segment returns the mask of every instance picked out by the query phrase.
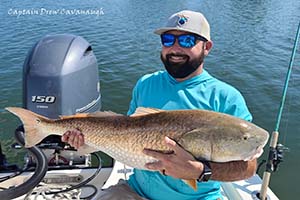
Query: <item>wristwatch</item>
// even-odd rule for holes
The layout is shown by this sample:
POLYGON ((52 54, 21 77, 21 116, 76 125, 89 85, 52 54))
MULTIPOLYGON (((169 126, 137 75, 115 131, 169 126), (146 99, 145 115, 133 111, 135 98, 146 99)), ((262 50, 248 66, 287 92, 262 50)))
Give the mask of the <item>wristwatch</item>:
POLYGON ((199 182, 207 182, 210 178, 212 174, 211 167, 210 169, 210 164, 206 161, 201 161, 204 167, 202 172, 197 180, 199 182))

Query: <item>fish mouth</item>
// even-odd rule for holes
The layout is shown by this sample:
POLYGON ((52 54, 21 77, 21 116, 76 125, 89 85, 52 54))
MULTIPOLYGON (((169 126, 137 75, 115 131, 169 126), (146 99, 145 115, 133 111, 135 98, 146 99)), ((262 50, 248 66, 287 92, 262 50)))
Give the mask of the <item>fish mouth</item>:
POLYGON ((263 146, 259 146, 249 154, 250 155, 243 160, 246 161, 250 161, 258 158, 262 155, 264 151, 263 150, 263 146))

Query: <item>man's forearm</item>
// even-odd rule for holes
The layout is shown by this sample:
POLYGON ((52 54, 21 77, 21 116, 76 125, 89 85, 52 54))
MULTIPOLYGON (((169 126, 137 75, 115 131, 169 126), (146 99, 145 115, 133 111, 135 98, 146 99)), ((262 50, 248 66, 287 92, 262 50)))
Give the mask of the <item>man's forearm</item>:
POLYGON ((212 180, 225 181, 234 181, 241 180, 249 178, 255 174, 256 170, 257 162, 255 158, 254 160, 250 161, 235 161, 223 163, 218 163, 210 162, 210 165, 212 170, 212 174, 211 178, 212 180))

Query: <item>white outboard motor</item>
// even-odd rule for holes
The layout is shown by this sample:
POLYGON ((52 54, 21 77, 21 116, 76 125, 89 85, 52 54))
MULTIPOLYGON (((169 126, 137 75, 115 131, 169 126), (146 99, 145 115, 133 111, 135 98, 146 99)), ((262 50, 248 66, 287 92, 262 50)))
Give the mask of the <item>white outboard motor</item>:
POLYGON ((83 37, 67 34, 60 34, 58 35, 47 35, 37 42, 29 52, 24 64, 23 79, 23 107, 50 118, 58 118, 59 115, 69 115, 77 113, 100 111, 101 105, 101 98, 98 68, 97 61, 90 44, 83 37))

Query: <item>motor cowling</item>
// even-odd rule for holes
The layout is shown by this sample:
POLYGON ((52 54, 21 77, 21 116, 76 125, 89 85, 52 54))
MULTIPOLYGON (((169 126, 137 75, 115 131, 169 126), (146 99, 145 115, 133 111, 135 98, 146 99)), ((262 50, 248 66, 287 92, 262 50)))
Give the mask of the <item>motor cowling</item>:
POLYGON ((47 35, 37 42, 30 50, 25 60, 23 68, 23 107, 47 117, 52 118, 58 118, 59 115, 70 115, 76 113, 93 112, 101 109, 101 98, 99 77, 97 60, 93 52, 91 45, 82 37, 69 34, 59 34, 57 35, 47 35))
MULTIPOLYGON (((48 35, 39 40, 29 51, 24 63, 23 70, 23 107, 41 115, 51 118, 59 118, 59 115, 71 115, 77 113, 90 112, 94 112, 101 109, 101 98, 99 77, 97 61, 90 44, 83 37, 67 34, 61 34, 57 35, 48 35)), ((26 164, 22 168, 26 170, 34 168, 34 172, 32 176, 25 178, 23 183, 15 185, 15 182, 5 190, 0 190, 1 199, 14 199, 26 194, 33 190, 44 178, 49 168, 58 170, 67 168, 72 169, 91 167, 92 160, 89 155, 81 155, 73 148, 65 143, 61 142, 60 136, 54 135, 50 135, 37 145, 27 149, 30 153, 25 155, 26 164)), ((25 145, 24 136, 25 132, 22 124, 15 130, 15 136, 19 144, 25 145)), ((97 175, 96 173, 94 175, 72 187, 75 188, 84 185, 97 175)), ((111 173, 113 163, 112 158, 106 159, 110 164, 105 167, 110 167, 110 171, 105 170, 105 173, 111 173)), ((99 173, 102 166, 101 160, 96 156, 98 160, 98 169, 96 172, 99 173)), ((50 179, 57 180, 62 175, 60 171, 56 177, 50 176, 50 179)), ((0 159, 3 158, 2 166, 5 161, 5 156, 0 152, 0 159)), ((62 180, 67 184, 71 181, 62 180)), ((4 164, 12 169, 11 165, 4 164)), ((102 172, 101 177, 105 177, 102 172)), ((102 185, 97 186, 102 187, 102 185)))

